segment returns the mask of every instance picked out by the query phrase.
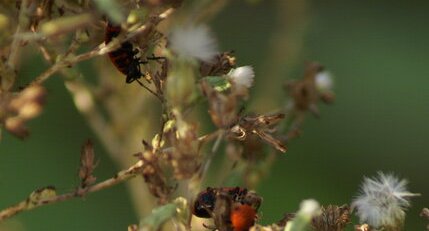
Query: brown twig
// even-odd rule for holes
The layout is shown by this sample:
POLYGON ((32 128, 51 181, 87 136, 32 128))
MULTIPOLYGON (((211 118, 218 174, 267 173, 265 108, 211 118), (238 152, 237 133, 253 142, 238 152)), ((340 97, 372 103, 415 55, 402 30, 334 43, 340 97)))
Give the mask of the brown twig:
POLYGON ((125 170, 120 171, 113 177, 86 188, 83 194, 76 191, 54 196, 48 199, 39 201, 35 204, 33 203, 29 203, 28 199, 23 200, 15 205, 0 211, 0 221, 4 220, 20 213, 26 211, 46 205, 68 200, 74 198, 78 198, 83 196, 88 193, 96 192, 104 189, 109 188, 120 183, 128 180, 138 175, 140 171, 143 166, 143 161, 139 161, 133 165, 129 168, 125 170))

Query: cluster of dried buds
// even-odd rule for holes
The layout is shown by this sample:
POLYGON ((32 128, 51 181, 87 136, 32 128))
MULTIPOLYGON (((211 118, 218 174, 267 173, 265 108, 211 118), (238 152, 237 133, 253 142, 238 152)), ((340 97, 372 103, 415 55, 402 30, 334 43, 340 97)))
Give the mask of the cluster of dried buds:
POLYGON ((174 121, 168 121, 164 129, 166 139, 171 146, 170 148, 163 150, 164 157, 168 162, 171 167, 172 167, 175 179, 188 179, 195 175, 198 171, 201 165, 200 154, 198 144, 198 139, 196 125, 188 122, 183 119, 180 113, 176 112, 174 121))
POLYGON ((312 219, 312 225, 314 230, 319 231, 341 231, 345 230, 346 225, 351 222, 350 217, 351 212, 348 205, 336 206, 338 205, 329 205, 326 207, 321 207, 321 215, 317 216, 312 219))
POLYGON ((139 170, 145 181, 152 195, 159 199, 160 203, 164 203, 168 201, 168 198, 172 191, 173 191, 174 187, 170 186, 167 178, 163 168, 162 167, 162 160, 158 154, 157 150, 151 145, 144 141, 143 140, 144 150, 142 153, 137 153, 136 155, 142 162, 142 166, 140 170, 139 170))
POLYGON ((34 86, 30 86, 18 93, 4 92, 0 93, 0 120, 6 130, 10 132, 16 136, 20 138, 25 138, 29 133, 25 123, 30 120, 39 115, 42 111, 43 105, 45 100, 46 92, 44 88, 35 84, 34 86))

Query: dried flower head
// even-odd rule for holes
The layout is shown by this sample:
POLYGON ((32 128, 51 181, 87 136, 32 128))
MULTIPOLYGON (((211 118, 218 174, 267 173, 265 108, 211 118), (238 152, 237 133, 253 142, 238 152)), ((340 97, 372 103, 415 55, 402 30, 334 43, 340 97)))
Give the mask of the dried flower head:
POLYGON ((186 59, 196 59, 200 61, 208 62, 212 61, 217 53, 217 44, 215 39, 211 36, 210 31, 208 27, 204 25, 187 25, 182 27, 176 27, 172 32, 169 37, 170 45, 171 49, 181 58, 186 59))
POLYGON ((239 101, 237 95, 233 94, 223 94, 218 92, 206 82, 201 82, 201 88, 204 94, 208 98, 209 106, 209 113, 213 122, 217 127, 222 128, 228 127, 237 121, 238 118, 237 113, 238 115, 237 109, 239 101))
POLYGON ((303 78, 298 80, 292 81, 288 81, 286 84, 286 88, 289 92, 289 95, 294 99, 292 104, 296 111, 300 112, 311 111, 315 116, 319 115, 318 104, 319 100, 320 100, 326 103, 331 103, 334 101, 335 97, 334 93, 331 90, 333 83, 332 79, 324 69, 322 65, 316 62, 312 62, 307 64, 304 74, 303 78))
POLYGON ((337 206, 335 205, 329 205, 326 207, 321 207, 321 214, 318 216, 313 218, 312 223, 314 230, 321 231, 343 231, 348 223, 350 223, 350 209, 348 205, 337 206))
POLYGON ((173 114, 175 117, 173 124, 164 130, 166 139, 171 145, 170 149, 164 151, 164 158, 168 161, 172 168, 174 174, 174 178, 179 179, 189 179, 197 173, 201 166, 201 158, 198 147, 197 126, 196 124, 185 120, 182 115, 178 110, 173 110, 173 114))
POLYGON ((3 123, 6 129, 11 133, 20 138, 24 138, 28 136, 29 133, 25 123, 30 120, 39 115, 42 111, 42 110, 46 95, 46 90, 41 86, 33 85, 26 88, 19 93, 14 95, 9 92, 3 92, 0 96, 0 123, 3 123))
POLYGON ((164 172, 160 165, 160 159, 158 155, 156 155, 155 150, 149 143, 143 140, 142 142, 144 146, 144 151, 134 155, 142 161, 142 168, 137 171, 140 171, 147 185, 149 190, 152 195, 158 198, 160 203, 164 203, 167 199, 170 194, 175 188, 169 186, 164 172))
POLYGON ((405 218, 405 210, 410 206, 409 197, 415 196, 419 195, 408 192, 406 187, 407 181, 403 179, 401 180, 391 174, 386 174, 379 172, 377 177, 373 178, 364 178, 364 182, 362 183, 360 195, 353 201, 352 208, 356 208, 361 223, 366 223, 375 228, 383 228, 387 230, 399 230, 403 223, 405 218))
POLYGON ((248 66, 243 66, 231 70, 228 76, 233 83, 239 87, 242 87, 249 88, 252 86, 255 75, 253 68, 254 67, 248 66))
POLYGON ((272 135, 277 131, 274 126, 280 122, 281 120, 285 118, 285 115, 281 113, 271 115, 245 116, 244 116, 239 119, 238 123, 234 126, 232 126, 229 132, 229 136, 234 139, 242 141, 246 140, 250 134, 255 134, 263 140, 278 150, 282 152, 286 152, 287 148, 282 142, 282 141, 276 138, 272 135))
POLYGON ((200 66, 200 72, 201 76, 219 76, 226 75, 231 69, 235 67, 236 60, 233 54, 233 52, 223 52, 217 55, 216 55, 213 61, 209 63, 205 62, 202 62, 200 66))

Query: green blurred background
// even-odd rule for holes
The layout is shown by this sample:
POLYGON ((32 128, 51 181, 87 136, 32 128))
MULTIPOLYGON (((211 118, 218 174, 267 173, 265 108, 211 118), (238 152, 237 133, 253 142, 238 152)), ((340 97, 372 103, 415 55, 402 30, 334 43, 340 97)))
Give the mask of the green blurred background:
MULTIPOLYGON (((260 186, 258 191, 264 198, 261 214, 261 223, 269 224, 276 221, 286 212, 296 211, 302 199, 314 198, 323 204, 348 204, 356 193, 364 175, 371 176, 380 170, 394 173, 409 180, 409 191, 423 193, 422 197, 413 199, 413 206, 407 217, 405 230, 423 230, 427 222, 418 217, 421 208, 429 206, 429 157, 427 147, 429 132, 429 13, 429 1, 348 0, 304 1, 262 1, 258 4, 249 4, 244 1, 233 1, 211 23, 223 50, 235 50, 239 65, 254 65, 256 72, 256 83, 250 105, 252 109, 262 112, 270 111, 284 102, 285 97, 279 85, 287 79, 299 77, 305 61, 315 60, 325 65, 335 76, 335 91, 338 98, 333 106, 321 106, 321 119, 308 117, 304 125, 302 137, 291 142, 288 153, 280 155, 269 176, 260 186)), ((24 142, 5 134, 0 146, 0 207, 4 208, 24 198, 37 187, 55 184, 60 192, 73 189, 78 182, 77 175, 80 146, 87 137, 96 138, 74 107, 71 99, 59 78, 51 78, 46 85, 49 92, 48 101, 43 115, 30 122, 32 136, 24 142)), ((4 224, 0 224, 0 231, 11 227, 22 230, 125 230, 127 226, 137 221, 124 186, 120 185, 88 196, 83 200, 74 200, 43 207, 17 216, 4 224)), ((114 165, 98 142, 96 148, 100 163, 95 174, 100 180, 109 177, 116 171, 114 165)), ((31 62, 24 62, 20 74, 24 78, 34 77, 47 67, 38 59, 31 62)), ((88 68, 92 65, 81 65, 88 68)))

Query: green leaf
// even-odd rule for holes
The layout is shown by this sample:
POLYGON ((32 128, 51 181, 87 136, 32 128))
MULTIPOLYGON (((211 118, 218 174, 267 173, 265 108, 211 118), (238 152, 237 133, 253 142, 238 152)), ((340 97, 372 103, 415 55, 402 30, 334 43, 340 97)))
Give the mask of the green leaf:
POLYGON ((221 76, 209 76, 202 78, 209 83, 216 91, 221 92, 228 90, 231 86, 231 84, 225 77, 221 76))
POLYGON ((141 221, 139 227, 139 231, 153 231, 158 230, 159 227, 165 222, 176 215, 177 207, 178 206, 174 203, 170 203, 157 208, 152 211, 151 215, 150 215, 142 220, 141 221))

